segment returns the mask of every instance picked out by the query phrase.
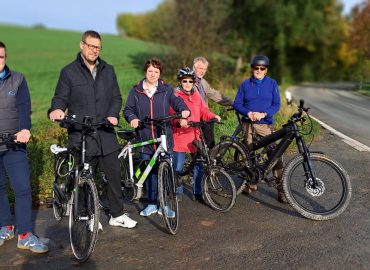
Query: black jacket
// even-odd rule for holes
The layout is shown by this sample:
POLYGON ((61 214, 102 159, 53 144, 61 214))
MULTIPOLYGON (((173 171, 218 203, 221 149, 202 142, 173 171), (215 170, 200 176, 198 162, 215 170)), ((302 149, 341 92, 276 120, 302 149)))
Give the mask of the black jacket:
MULTIPOLYGON (((110 115, 118 119, 122 103, 122 99, 117 81, 116 75, 113 67, 101 59, 98 59, 99 63, 97 67, 97 72, 95 81, 90 71, 85 64, 79 52, 76 60, 62 69, 51 105, 49 112, 56 109, 67 110, 69 115, 76 115, 77 120, 81 122, 84 116, 88 116, 93 117, 94 122, 101 122, 110 115)), ((97 131, 87 138, 87 156, 107 155, 120 148, 119 147, 116 135, 113 128, 104 128, 97 131)), ((81 134, 77 128, 70 128, 68 131, 68 143, 70 147, 80 144, 81 134)))
MULTIPOLYGON (((181 112, 185 110, 189 110, 182 98, 178 97, 174 95, 174 89, 163 81, 159 79, 157 90, 151 98, 148 97, 143 89, 143 81, 141 81, 131 89, 124 108, 123 111, 123 115, 127 122, 131 122, 131 120, 136 119, 142 120, 146 117, 155 118, 167 116, 169 115, 169 108, 172 107, 177 112, 181 112)), ((137 141, 146 141, 160 136, 159 130, 152 124, 146 124, 136 130, 137 134, 137 141)), ((172 130, 169 121, 166 126, 166 131, 168 147, 171 151, 173 147, 172 130)), ((145 153, 151 154, 155 151, 153 145, 143 147, 139 147, 139 151, 145 153)))

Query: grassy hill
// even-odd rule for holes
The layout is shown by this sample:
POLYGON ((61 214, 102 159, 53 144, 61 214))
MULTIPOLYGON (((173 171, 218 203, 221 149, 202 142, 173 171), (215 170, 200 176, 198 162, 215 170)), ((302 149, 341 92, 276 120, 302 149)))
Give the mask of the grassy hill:
MULTIPOLYGON (((31 95, 33 132, 36 133, 41 125, 49 125, 46 115, 59 75, 60 70, 67 64, 74 60, 79 50, 79 44, 82 33, 76 32, 41 29, 25 28, 13 26, 0 25, 0 40, 6 43, 8 51, 8 64, 11 69, 24 73, 27 80, 31 95)), ((159 53, 160 47, 156 45, 132 39, 125 39, 111 35, 102 35, 102 46, 101 57, 109 63, 113 65, 117 74, 119 85, 124 99, 134 83, 143 78, 143 72, 142 70, 144 62, 147 58, 159 53)))

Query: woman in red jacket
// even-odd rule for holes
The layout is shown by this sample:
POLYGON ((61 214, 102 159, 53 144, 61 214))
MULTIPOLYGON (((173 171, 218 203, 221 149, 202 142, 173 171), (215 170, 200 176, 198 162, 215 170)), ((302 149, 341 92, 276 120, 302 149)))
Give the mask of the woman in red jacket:
MULTIPOLYGON (((179 70, 177 77, 179 81, 179 85, 175 90, 175 96, 181 97, 190 110, 191 114, 187 119, 187 121, 192 121, 197 122, 201 120, 210 120, 215 118, 219 121, 221 120, 220 116, 215 114, 210 111, 197 90, 194 88, 195 76, 194 72, 188 67, 179 70)), ((173 127, 174 155, 174 167, 176 172, 181 172, 183 169, 186 153, 195 153, 197 148, 191 143, 195 140, 200 140, 200 132, 198 128, 185 126, 181 127, 177 127, 174 123, 173 127)), ((201 183, 203 171, 202 164, 203 163, 197 162, 194 167, 193 177, 194 181, 193 190, 193 200, 201 200, 202 197, 201 192, 201 183)), ((177 190, 180 199, 183 192, 183 186, 179 186, 177 190)))

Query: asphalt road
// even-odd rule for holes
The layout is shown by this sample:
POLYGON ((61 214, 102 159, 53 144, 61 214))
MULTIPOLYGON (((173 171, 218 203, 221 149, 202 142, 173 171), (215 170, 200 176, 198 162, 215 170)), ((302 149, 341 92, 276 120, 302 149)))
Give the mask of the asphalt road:
POLYGON ((263 185, 252 195, 240 195, 234 208, 226 214, 218 213, 203 205, 186 198, 180 203, 181 219, 178 235, 172 236, 167 234, 161 217, 157 215, 147 218, 140 217, 138 213, 143 204, 127 206, 131 216, 139 222, 137 228, 131 230, 108 226, 108 218, 103 213, 102 222, 105 230, 99 234, 96 248, 90 260, 83 265, 74 261, 69 242, 67 219, 59 223, 53 219, 52 209, 41 209, 35 212, 36 233, 41 237, 49 238, 50 252, 45 255, 37 255, 30 252, 17 249, 15 238, 7 242, 0 248, 0 269, 50 269, 54 270, 61 269, 165 269, 370 269, 370 206, 369 202, 370 188, 370 153, 358 151, 343 143, 339 138, 325 131, 322 137, 312 143, 311 149, 324 151, 342 163, 349 173, 353 188, 352 200, 347 210, 340 216, 333 220, 325 221, 313 221, 302 217, 289 206, 278 203, 275 198, 277 194, 273 188, 263 185))
POLYGON ((339 87, 342 85, 334 85, 335 88, 331 88, 332 85, 328 85, 310 84, 312 85, 298 86, 293 88, 293 95, 296 100, 300 99, 304 99, 306 104, 311 108, 310 113, 317 118, 346 135, 370 147, 370 98, 345 89, 334 89, 339 87))

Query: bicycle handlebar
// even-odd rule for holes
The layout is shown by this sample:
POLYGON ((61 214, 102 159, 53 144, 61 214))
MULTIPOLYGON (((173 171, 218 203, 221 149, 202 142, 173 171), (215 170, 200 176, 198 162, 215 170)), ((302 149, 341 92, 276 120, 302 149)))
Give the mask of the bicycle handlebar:
POLYGON ((21 143, 14 141, 16 140, 16 136, 15 134, 5 133, 1 133, 0 136, 0 145, 11 144, 21 144, 21 143))
POLYGON ((61 127, 63 128, 67 128, 72 127, 76 125, 80 125, 83 129, 92 129, 102 127, 114 127, 123 128, 119 125, 114 125, 110 123, 106 118, 102 121, 97 123, 93 123, 93 118, 89 116, 84 117, 82 122, 77 121, 76 119, 76 115, 68 115, 63 119, 54 121, 59 122, 61 127))
POLYGON ((190 121, 186 124, 190 127, 201 127, 207 124, 215 123, 222 124, 224 123, 222 122, 217 122, 219 121, 215 118, 212 119, 207 121, 200 121, 198 122, 190 121))
POLYGON ((182 118, 182 114, 181 113, 177 113, 173 115, 170 115, 162 117, 155 118, 151 118, 148 116, 138 122, 146 123, 150 123, 153 122, 155 124, 159 125, 167 122, 173 119, 178 119, 182 118))

